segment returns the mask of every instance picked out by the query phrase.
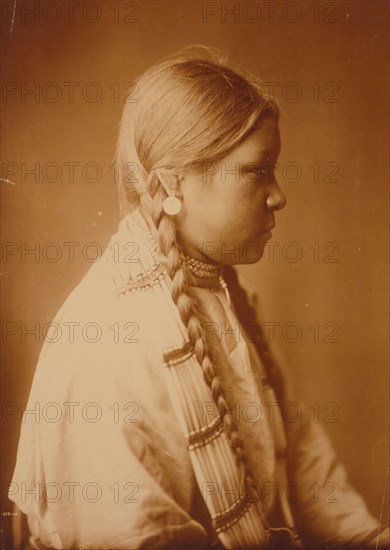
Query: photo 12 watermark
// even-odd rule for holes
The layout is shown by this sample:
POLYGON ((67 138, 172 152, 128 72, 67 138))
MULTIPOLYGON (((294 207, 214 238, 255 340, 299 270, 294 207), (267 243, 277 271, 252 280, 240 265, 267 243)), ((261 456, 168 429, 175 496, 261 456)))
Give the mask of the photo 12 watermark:
POLYGON ((108 1, 84 1, 66 0, 62 1, 54 0, 5 0, 0 5, 0 15, 2 23, 9 24, 11 34, 17 25, 36 24, 58 24, 63 23, 88 25, 112 22, 116 23, 135 24, 142 22, 141 3, 127 0, 108 1))

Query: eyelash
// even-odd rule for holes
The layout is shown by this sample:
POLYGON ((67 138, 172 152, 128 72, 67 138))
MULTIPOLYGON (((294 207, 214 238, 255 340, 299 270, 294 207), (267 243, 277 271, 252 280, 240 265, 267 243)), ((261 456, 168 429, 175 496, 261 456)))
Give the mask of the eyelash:
POLYGON ((259 177, 266 175, 273 174, 277 169, 277 163, 273 163, 273 164, 269 163, 269 164, 252 167, 245 171, 246 175, 250 174, 254 174, 259 177))

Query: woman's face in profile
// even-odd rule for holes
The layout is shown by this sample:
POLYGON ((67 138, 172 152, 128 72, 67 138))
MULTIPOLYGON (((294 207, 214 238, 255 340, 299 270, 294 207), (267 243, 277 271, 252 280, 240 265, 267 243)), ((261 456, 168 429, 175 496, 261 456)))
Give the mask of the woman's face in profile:
POLYGON ((226 264, 253 263, 259 260, 263 254, 266 243, 271 237, 270 229, 275 225, 274 211, 285 207, 286 200, 278 185, 274 175, 274 170, 280 151, 280 136, 277 121, 274 116, 267 116, 261 121, 261 125, 251 133, 249 137, 222 159, 215 163, 204 164, 201 172, 183 171, 180 188, 183 202, 182 212, 176 217, 178 232, 186 253, 203 260, 210 259, 216 262, 226 264))

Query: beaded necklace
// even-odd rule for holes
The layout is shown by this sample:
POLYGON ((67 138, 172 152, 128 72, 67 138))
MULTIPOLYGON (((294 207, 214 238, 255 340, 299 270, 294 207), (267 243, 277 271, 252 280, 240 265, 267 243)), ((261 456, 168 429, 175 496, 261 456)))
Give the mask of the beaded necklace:
POLYGON ((218 277, 219 284, 224 291, 229 305, 231 305, 231 300, 230 295, 227 284, 222 275, 223 271, 223 264, 215 267, 205 262, 196 259, 189 256, 183 255, 183 263, 187 268, 191 272, 201 278, 214 278, 218 277))

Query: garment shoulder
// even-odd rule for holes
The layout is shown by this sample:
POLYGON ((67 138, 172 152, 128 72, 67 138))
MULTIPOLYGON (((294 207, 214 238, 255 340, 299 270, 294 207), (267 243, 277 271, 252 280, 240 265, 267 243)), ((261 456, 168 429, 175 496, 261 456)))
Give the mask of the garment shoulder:
POLYGON ((39 395, 52 392, 64 395, 77 392, 86 394, 93 385, 95 393, 114 392, 124 384, 130 389, 134 386, 142 384, 142 380, 148 380, 153 376, 152 372, 162 355, 161 347, 157 343, 147 312, 155 307, 153 297, 149 291, 133 295, 129 293, 119 295, 109 270, 94 266, 70 294, 50 324, 36 369, 32 391, 39 395))

